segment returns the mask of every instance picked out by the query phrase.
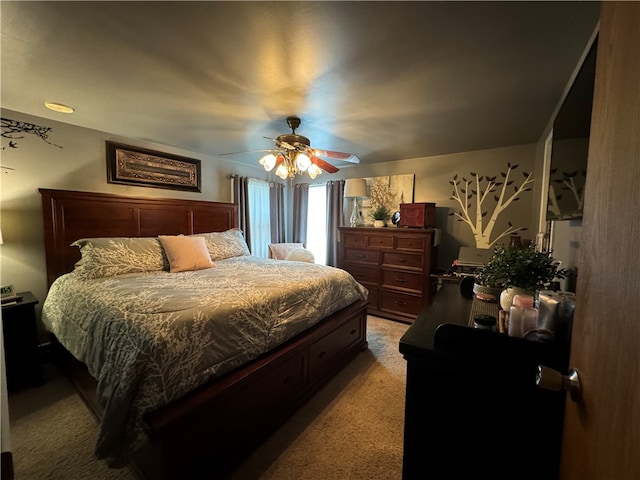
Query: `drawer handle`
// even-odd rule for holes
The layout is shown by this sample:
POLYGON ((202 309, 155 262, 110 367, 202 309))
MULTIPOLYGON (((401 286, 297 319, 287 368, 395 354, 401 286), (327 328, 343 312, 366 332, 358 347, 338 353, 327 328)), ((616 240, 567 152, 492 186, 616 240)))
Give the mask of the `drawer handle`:
POLYGON ((401 283, 406 283, 407 281, 406 279, 397 277, 395 279, 396 282, 401 283))
POLYGON ((356 258, 366 258, 366 255, 362 254, 360 254, 356 256, 358 257, 356 258))
POLYGON ((404 301, 401 301, 397 300, 395 301, 396 305, 401 306, 405 306, 408 304, 404 301))
POLYGON ((399 259, 398 262, 401 263, 407 263, 407 260, 405 259, 399 259))
POLYGON ((350 335, 354 335, 355 334, 357 330, 356 329, 352 329, 350 332, 350 335))
POLYGON ((318 356, 319 359, 323 358, 326 354, 326 353, 327 352, 323 351, 319 353, 318 356))

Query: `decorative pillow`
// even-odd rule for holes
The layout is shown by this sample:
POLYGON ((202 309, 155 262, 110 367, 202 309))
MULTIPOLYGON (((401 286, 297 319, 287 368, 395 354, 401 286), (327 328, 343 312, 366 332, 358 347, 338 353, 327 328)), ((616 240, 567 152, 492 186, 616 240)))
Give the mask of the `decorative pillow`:
POLYGON ((304 248, 295 248, 286 256, 285 260, 292 261, 296 261, 312 263, 315 261, 313 253, 309 250, 304 248))
POLYGON ((191 235, 204 238, 212 260, 214 261, 234 257, 251 255, 242 231, 235 228, 222 232, 216 232, 196 234, 191 235))
POLYGON ((269 258, 277 259, 282 260, 286 259, 287 255, 296 249, 304 248, 304 243, 276 243, 268 245, 269 253, 269 258))
POLYGON ((170 264, 170 272, 174 273, 178 272, 205 269, 216 266, 212 261, 204 238, 192 236, 181 236, 160 236, 158 237, 164 249, 170 264))
POLYGON ((160 271, 168 269, 168 263, 164 257, 161 245, 157 238, 147 237, 106 237, 104 238, 86 238, 75 241, 70 245, 80 247, 81 259, 75 266, 74 272, 79 276, 87 279, 107 277, 131 273, 138 273, 154 271, 160 271))

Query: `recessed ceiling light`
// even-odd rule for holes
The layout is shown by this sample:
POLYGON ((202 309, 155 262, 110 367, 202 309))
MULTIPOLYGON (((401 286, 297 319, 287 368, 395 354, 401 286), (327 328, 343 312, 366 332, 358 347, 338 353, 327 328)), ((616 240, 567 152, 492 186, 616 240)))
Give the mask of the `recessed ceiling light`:
POLYGON ((76 110, 74 108, 60 103, 52 102, 45 102, 45 106, 51 110, 62 113, 72 113, 76 110))

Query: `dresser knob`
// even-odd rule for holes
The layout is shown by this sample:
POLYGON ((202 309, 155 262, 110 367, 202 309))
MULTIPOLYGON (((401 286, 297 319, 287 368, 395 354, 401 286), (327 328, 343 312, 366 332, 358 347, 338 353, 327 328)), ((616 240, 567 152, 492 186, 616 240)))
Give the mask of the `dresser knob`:
POLYGON ((396 277, 395 280, 396 282, 401 283, 406 283, 407 281, 406 279, 402 278, 400 278, 396 277))

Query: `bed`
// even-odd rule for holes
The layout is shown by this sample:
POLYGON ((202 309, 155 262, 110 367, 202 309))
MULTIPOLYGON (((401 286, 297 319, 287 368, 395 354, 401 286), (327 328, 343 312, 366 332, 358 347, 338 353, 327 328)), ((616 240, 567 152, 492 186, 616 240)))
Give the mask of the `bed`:
POLYGON ((229 203, 128 197, 107 194, 41 189, 49 292, 43 306, 43 324, 52 332, 76 387, 101 424, 95 453, 115 469, 130 464, 143 479, 221 478, 366 346, 366 290, 343 270, 313 264, 251 257, 237 226, 237 206, 229 203), (200 258, 183 263, 202 250, 200 258))

